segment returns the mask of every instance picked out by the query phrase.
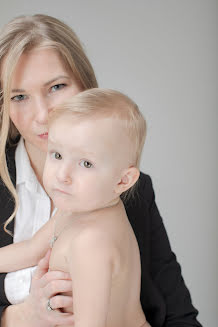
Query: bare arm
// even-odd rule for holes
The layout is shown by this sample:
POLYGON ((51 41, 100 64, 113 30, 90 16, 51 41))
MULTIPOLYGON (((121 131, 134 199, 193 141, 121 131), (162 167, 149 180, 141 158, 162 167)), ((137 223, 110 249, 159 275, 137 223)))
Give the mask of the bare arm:
POLYGON ((50 251, 48 251, 45 257, 41 259, 35 272, 32 279, 32 283, 30 293, 23 303, 8 306, 3 312, 2 316, 0 318, 0 327, 38 327, 40 321, 40 327, 63 326, 72 326, 74 322, 74 318, 72 314, 62 313, 62 311, 56 310, 51 312, 47 310, 47 306, 46 304, 49 297, 52 303, 52 308, 58 309, 72 306, 72 298, 68 296, 59 296, 57 293, 69 292, 72 288, 69 274, 59 271, 54 271, 48 272, 50 255, 50 251))
POLYGON ((68 255, 70 272, 72 280, 72 288, 73 292, 75 327, 102 327, 106 326, 106 322, 109 304, 113 269, 111 249, 110 241, 106 240, 98 231, 85 231, 78 236, 72 242, 68 255))
POLYGON ((0 273, 5 272, 9 272, 37 265, 39 261, 46 253, 49 247, 49 241, 51 240, 53 231, 54 217, 52 217, 30 240, 26 240, 21 242, 11 244, 7 246, 0 248, 0 273))

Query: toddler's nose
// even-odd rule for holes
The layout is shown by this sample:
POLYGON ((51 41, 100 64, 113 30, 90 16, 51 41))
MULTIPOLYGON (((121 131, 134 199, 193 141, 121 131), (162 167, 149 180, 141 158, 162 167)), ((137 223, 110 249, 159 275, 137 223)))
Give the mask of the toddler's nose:
POLYGON ((68 168, 67 167, 63 167, 61 168, 60 168, 57 174, 57 178, 59 182, 64 184, 68 185, 72 183, 72 178, 68 168))

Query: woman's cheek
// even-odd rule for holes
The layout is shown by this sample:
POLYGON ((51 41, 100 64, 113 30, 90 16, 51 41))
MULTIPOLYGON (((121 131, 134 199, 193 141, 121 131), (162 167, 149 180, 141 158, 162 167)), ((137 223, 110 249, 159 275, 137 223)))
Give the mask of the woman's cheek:
POLYGON ((17 111, 12 108, 9 113, 10 118, 16 127, 18 126, 16 125, 20 125, 19 122, 20 121, 19 114, 17 111))
POLYGON ((80 91, 80 90, 78 87, 72 88, 67 87, 69 88, 64 88, 64 89, 57 92, 51 97, 50 106, 53 106, 51 107, 61 104, 63 102, 67 101, 68 99, 74 95, 78 94, 80 91))
POLYGON ((25 107, 21 108, 17 108, 17 106, 13 105, 10 109, 9 115, 11 120, 19 131, 24 131, 30 128, 32 121, 32 116, 31 112, 25 109, 25 107))

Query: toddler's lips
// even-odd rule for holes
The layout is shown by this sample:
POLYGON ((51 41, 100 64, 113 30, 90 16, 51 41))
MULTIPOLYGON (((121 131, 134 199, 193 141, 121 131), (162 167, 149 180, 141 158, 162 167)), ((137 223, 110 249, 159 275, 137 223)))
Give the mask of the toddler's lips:
POLYGON ((71 194, 64 191, 60 189, 56 188, 54 190, 55 192, 59 192, 67 195, 71 195, 71 194))

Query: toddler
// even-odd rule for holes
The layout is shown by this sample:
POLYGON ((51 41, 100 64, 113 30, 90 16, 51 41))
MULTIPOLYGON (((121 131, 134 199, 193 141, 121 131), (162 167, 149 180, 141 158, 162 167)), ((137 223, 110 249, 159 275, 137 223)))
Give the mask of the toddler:
MULTIPOLYGON (((13 244, 0 249, 0 272, 8 272, 36 265, 48 250, 49 244, 52 248, 49 266, 49 270, 59 270, 70 273, 72 281, 73 305, 73 311, 75 318, 75 327, 133 327, 150 326, 147 322, 140 303, 140 291, 141 271, 139 250, 135 236, 128 219, 120 195, 132 192, 139 175, 139 163, 145 137, 146 129, 145 121, 136 104, 126 96, 119 92, 105 89, 92 89, 80 93, 65 103, 60 105, 49 113, 48 151, 43 176, 43 183, 48 194, 51 198, 57 211, 53 217, 29 240, 13 244)), ((48 299, 47 309, 53 310, 48 299)), ((73 312, 71 307, 68 312, 73 312)))

